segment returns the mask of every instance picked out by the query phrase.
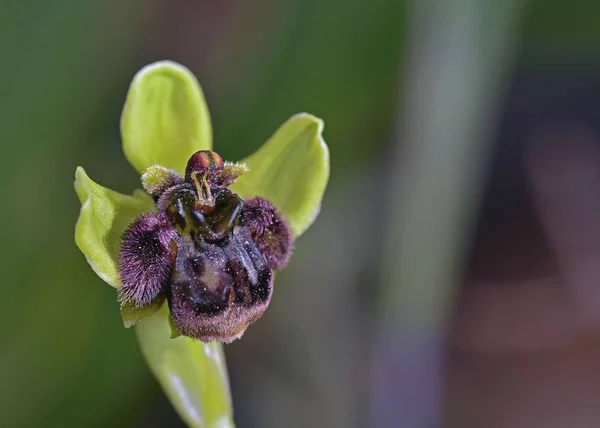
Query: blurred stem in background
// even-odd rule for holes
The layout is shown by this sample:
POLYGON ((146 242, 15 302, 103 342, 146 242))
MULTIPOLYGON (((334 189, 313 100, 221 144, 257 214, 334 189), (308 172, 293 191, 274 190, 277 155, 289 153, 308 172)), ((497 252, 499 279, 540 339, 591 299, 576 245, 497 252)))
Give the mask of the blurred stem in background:
POLYGON ((510 48, 520 0, 495 1, 463 0, 444 2, 418 0, 411 3, 412 9, 408 19, 410 26, 409 72, 404 93, 402 116, 403 129, 399 133, 394 162, 395 167, 390 178, 388 232, 384 248, 381 295, 377 312, 379 319, 373 355, 374 362, 370 426, 391 426, 413 428, 442 426, 441 405, 443 378, 444 334, 456 284, 459 279, 469 234, 485 178, 489 147, 489 134, 494 123, 494 109, 502 92, 505 71, 510 60, 510 48))

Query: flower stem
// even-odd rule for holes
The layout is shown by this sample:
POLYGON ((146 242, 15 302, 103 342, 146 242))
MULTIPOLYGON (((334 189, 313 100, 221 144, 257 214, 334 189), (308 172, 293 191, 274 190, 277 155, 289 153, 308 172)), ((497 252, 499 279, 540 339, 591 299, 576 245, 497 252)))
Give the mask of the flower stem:
POLYGON ((169 400, 185 423, 191 428, 234 428, 227 370, 222 345, 215 342, 208 344, 182 336, 171 340, 168 305, 165 304, 162 309, 149 318, 136 325, 136 332, 142 352, 151 370, 163 389, 169 400))

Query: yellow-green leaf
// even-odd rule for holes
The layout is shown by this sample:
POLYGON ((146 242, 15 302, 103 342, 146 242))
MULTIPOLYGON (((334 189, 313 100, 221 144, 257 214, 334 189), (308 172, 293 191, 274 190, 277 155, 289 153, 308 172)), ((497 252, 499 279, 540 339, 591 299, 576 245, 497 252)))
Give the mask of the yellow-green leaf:
POLYGON ((158 164, 182 173, 188 159, 195 151, 212 148, 212 127, 209 113, 202 90, 196 78, 187 68, 170 61, 161 61, 146 66, 137 73, 130 86, 121 119, 121 134, 125 156, 140 174, 151 165, 158 164))
POLYGON ((80 214, 75 227, 75 242, 86 258, 89 264, 99 277, 115 288, 121 287, 118 268, 118 256, 120 248, 121 235, 134 218, 141 213, 154 209, 154 204, 149 195, 142 191, 136 191, 132 196, 124 195, 101 186, 96 183, 88 177, 83 168, 78 167, 76 171, 75 189, 81 204, 80 214))
POLYGON ((150 368, 172 404, 186 424, 193 428, 221 428, 234 427, 232 415, 228 376, 221 343, 214 342, 207 344, 182 336, 171 338, 168 305, 164 305, 162 309, 151 317, 136 325, 136 332, 142 352, 150 368))
POLYGON ((278 208, 289 223, 295 235, 299 236, 311 225, 319 211, 321 202, 329 177, 329 151, 322 137, 323 125, 322 120, 312 115, 303 113, 294 116, 284 123, 266 143, 256 152, 243 161, 248 165, 249 171, 240 177, 236 183, 230 187, 244 197, 260 196, 272 202, 278 208))

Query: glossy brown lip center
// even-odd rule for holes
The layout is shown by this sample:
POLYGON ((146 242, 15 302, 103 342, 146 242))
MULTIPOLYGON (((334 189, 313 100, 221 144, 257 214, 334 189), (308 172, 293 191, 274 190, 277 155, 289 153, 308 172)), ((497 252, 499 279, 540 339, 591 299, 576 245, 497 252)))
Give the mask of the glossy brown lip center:
POLYGON ((174 192, 170 203, 166 210, 169 217, 177 229, 178 234, 183 238, 196 242, 208 241, 213 242, 225 238, 239 221, 244 204, 240 197, 227 189, 221 189, 213 190, 211 195, 212 203, 210 207, 205 206, 203 201, 197 196, 189 184, 184 184, 180 189, 174 192))

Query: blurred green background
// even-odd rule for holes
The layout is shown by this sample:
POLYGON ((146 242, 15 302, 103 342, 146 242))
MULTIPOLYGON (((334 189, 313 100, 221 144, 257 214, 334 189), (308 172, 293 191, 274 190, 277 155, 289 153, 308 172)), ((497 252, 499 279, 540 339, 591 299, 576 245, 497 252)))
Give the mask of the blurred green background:
MULTIPOLYGON (((188 66, 200 79, 213 117, 216 149, 227 159, 236 160, 256 150, 287 117, 304 110, 325 119, 325 138, 331 148, 332 176, 319 221, 299 242, 291 266, 280 275, 270 311, 239 341, 226 347, 238 427, 374 427, 370 414, 372 339, 376 324, 380 269, 388 176, 404 113, 407 69, 415 52, 410 48, 415 2, 338 0, 272 1, 59 0, 55 1, 0 0, 0 151, 2 208, 0 264, 2 297, 0 301, 0 427, 182 427, 140 357, 134 332, 122 328, 113 290, 96 277, 75 246, 72 233, 80 207, 72 187, 76 165, 81 165, 100 184, 127 193, 139 185, 138 178, 121 153, 118 126, 125 95, 133 74, 146 63, 168 58, 188 66)), ((539 71, 559 69, 598 71, 600 40, 600 3, 582 0, 567 2, 538 0, 519 3, 509 35, 514 48, 501 65, 508 86, 519 69, 539 71)), ((501 92, 492 111, 503 112, 505 92, 501 92)), ((380 426, 412 426, 392 417, 380 426)), ((468 404, 457 399, 454 405, 468 413, 468 404)))

